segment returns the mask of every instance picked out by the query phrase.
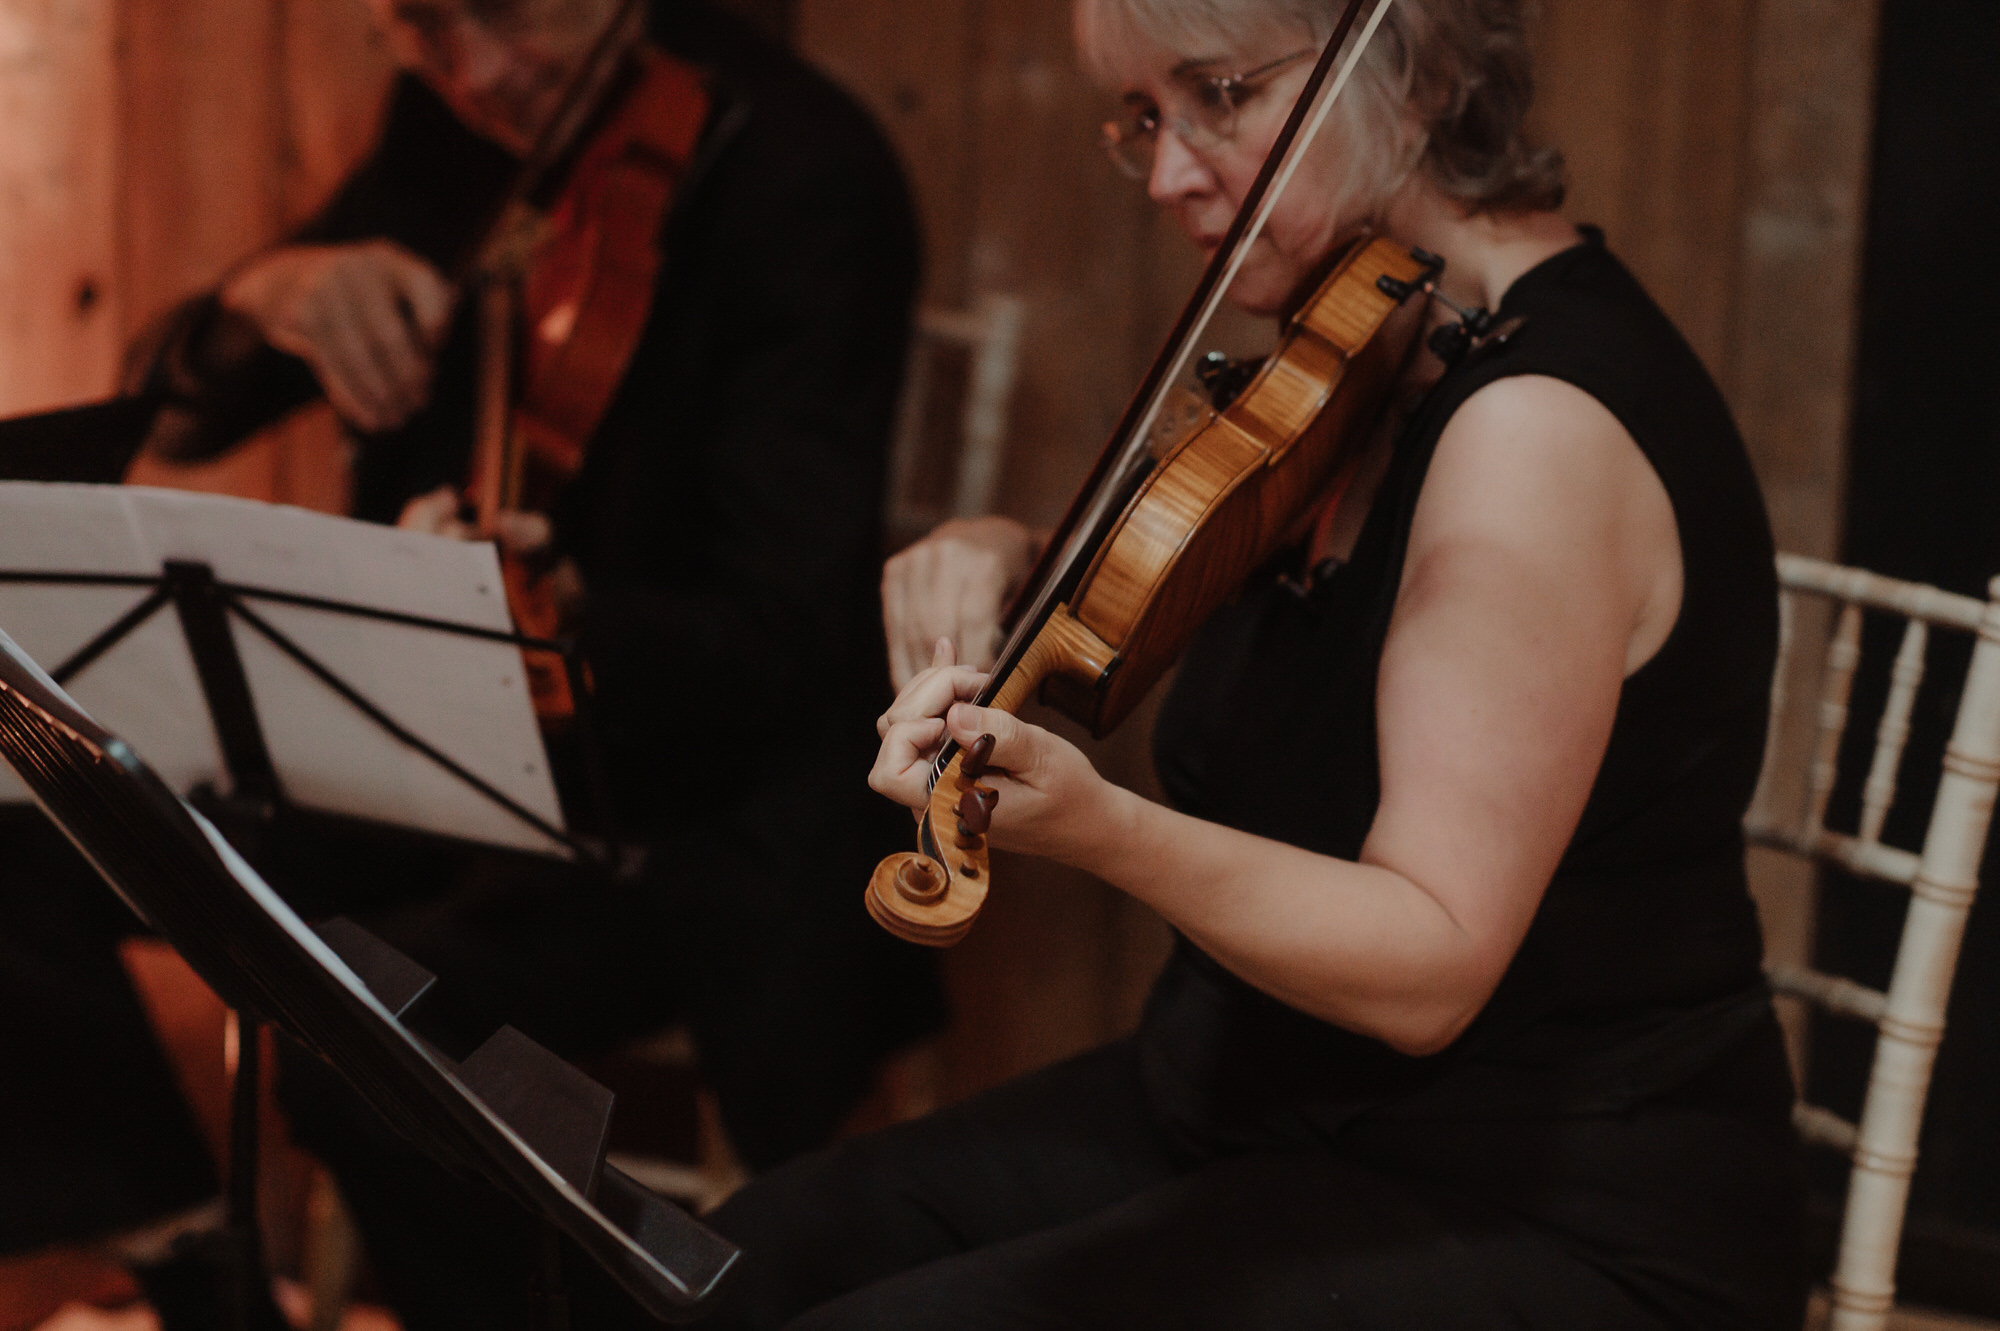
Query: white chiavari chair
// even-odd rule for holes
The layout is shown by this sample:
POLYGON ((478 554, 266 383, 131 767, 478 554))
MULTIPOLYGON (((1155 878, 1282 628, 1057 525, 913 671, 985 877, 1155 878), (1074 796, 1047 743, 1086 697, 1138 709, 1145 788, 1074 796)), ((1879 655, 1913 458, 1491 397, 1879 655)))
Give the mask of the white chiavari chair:
POLYGON ((1780 555, 1781 645, 1773 691, 1771 743, 1747 827, 1752 842, 1910 889, 1909 904, 1889 984, 1884 992, 1797 964, 1770 967, 1774 989, 1878 1030, 1872 1068, 1858 1124, 1802 1102, 1794 1121, 1808 1143, 1838 1152, 1853 1162, 1831 1289, 1831 1331, 1882 1331, 1893 1305, 1895 1266, 1924 1107, 1966 918, 1973 900, 2000 774, 2000 578, 1984 601, 1800 556, 1780 555), (1894 801, 1933 632, 1972 634, 1975 642, 1922 845, 1913 851, 1883 843, 1880 835, 1894 801), (1831 830, 1825 822, 1848 720, 1849 697, 1860 656, 1864 615, 1893 616, 1904 623, 1853 833, 1831 830), (1820 667, 1804 787, 1795 819, 1773 814, 1782 780, 1787 691, 1799 622, 1813 618, 1808 601, 1826 602, 1832 625, 1820 667))
POLYGON ((991 512, 1002 466, 1026 306, 1020 297, 998 293, 984 296, 968 309, 924 309, 918 316, 892 449, 887 523, 893 546, 906 544, 948 518, 980 516, 991 512), (963 361, 963 386, 957 398, 956 440, 941 440, 937 429, 941 392, 952 379, 944 360, 954 357, 963 361), (946 473, 945 485, 935 485, 939 471, 946 473))

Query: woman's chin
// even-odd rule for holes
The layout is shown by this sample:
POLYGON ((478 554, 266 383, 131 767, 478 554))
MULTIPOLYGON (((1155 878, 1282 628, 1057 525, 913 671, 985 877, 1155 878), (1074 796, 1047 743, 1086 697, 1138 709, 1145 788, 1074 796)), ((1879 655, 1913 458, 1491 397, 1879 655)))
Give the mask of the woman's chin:
POLYGON ((1249 275, 1240 275, 1230 288, 1227 297, 1229 303, 1246 314, 1258 317, 1276 317, 1282 314, 1288 306, 1289 288, 1249 275))

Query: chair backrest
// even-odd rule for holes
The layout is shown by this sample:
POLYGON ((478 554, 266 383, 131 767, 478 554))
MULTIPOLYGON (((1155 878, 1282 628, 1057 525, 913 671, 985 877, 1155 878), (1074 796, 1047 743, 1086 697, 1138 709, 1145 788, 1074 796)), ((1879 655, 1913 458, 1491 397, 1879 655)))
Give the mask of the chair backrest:
POLYGON ((1841 1016, 1871 1023, 1878 1033, 1860 1121, 1852 1124, 1825 1109, 1800 1103, 1794 1118, 1805 1140, 1848 1156, 1852 1167, 1832 1289, 1832 1331, 1880 1331, 1893 1303, 1895 1265, 1924 1106, 1966 918, 1972 902, 2000 775, 2000 578, 1984 601, 1799 556, 1780 554, 1781 642, 1773 691, 1771 743, 1747 827, 1751 840, 1911 890, 1905 923, 1886 992, 1799 965, 1771 966, 1773 988, 1841 1016), (1973 634, 1975 642, 1922 845, 1914 851, 1885 844, 1881 836, 1902 768, 1933 629, 1973 634), (1893 616, 1904 622, 1853 833, 1826 827, 1867 614, 1893 616), (1780 802, 1787 698, 1796 631, 1812 600, 1830 604, 1831 626, 1818 675, 1817 712, 1807 744, 1807 767, 1795 817, 1776 818, 1769 807, 1780 802))
POLYGON ((920 535, 947 518, 980 516, 991 511, 1003 459, 1025 304, 1019 297, 990 293, 969 310, 927 309, 919 312, 893 446, 887 520, 892 540, 898 545, 920 535), (963 366, 954 441, 946 445, 938 428, 941 390, 957 379, 942 362, 949 356, 963 366))

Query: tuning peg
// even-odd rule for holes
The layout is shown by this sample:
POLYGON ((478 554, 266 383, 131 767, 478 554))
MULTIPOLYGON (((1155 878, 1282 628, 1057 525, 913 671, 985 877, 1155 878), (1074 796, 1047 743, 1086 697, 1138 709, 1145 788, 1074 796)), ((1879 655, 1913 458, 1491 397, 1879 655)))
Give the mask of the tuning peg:
POLYGON ((956 807, 961 835, 974 838, 984 836, 990 827, 993 813, 998 804, 999 792, 991 787, 968 786, 961 795, 956 807))
POLYGON ((995 744, 994 735, 984 733, 965 750, 960 765, 960 779, 963 786, 970 787, 983 776, 990 761, 995 744))

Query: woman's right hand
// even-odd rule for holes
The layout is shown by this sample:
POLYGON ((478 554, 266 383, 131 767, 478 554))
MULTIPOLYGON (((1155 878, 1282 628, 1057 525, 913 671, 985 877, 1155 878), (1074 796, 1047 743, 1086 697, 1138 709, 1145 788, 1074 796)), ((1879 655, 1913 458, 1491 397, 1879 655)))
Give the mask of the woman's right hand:
POLYGON ((219 296, 224 307, 250 319, 271 345, 309 364, 333 408, 343 419, 363 431, 376 432, 400 426, 428 400, 435 350, 450 320, 455 300, 450 283, 426 261, 395 243, 376 240, 349 244, 282 246, 252 260, 225 283, 219 296))
POLYGON ((1045 538, 1007 517, 987 517, 946 522, 920 541, 891 558, 883 570, 882 599, 892 681, 898 693, 931 662, 935 644, 943 637, 955 644, 956 659, 977 672, 990 668, 1000 642, 1001 620, 1009 600, 1032 569, 1045 538))

